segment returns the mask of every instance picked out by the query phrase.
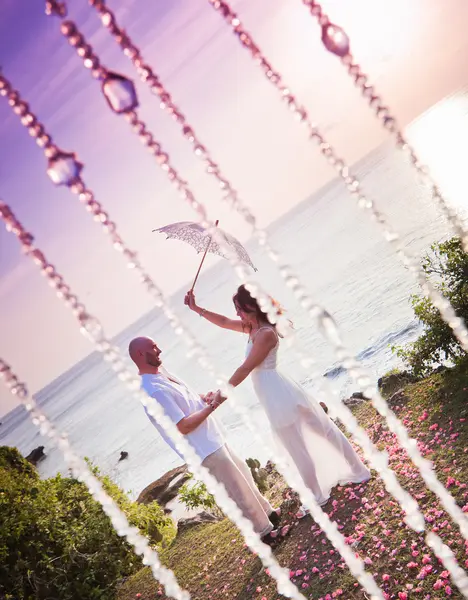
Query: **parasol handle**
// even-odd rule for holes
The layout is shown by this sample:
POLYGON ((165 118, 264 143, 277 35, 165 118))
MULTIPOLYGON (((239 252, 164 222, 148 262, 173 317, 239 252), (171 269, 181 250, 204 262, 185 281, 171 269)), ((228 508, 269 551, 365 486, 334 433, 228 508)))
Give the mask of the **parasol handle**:
MULTIPOLYGON (((200 264, 194 280, 192 286, 189 292, 193 292, 195 286, 199 276, 202 267, 209 249, 211 245, 212 239, 212 237, 204 253, 200 264)), ((219 220, 216 220, 215 225, 217 227, 219 223, 219 220)))

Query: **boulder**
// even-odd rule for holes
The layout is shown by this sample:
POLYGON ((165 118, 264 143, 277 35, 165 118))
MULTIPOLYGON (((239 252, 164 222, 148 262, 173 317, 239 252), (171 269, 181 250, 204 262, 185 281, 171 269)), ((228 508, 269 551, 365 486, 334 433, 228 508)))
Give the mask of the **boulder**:
POLYGON ((35 465, 46 457, 46 455, 44 452, 44 446, 39 446, 30 452, 30 453, 26 458, 31 464, 35 465))
POLYGON ((203 511, 192 517, 179 520, 177 526, 177 535, 180 535, 184 531, 191 528, 196 526, 214 523, 218 522, 222 520, 222 518, 213 515, 207 512, 203 511))
POLYGON ((351 397, 351 398, 355 399, 364 400, 368 400, 368 398, 361 392, 354 392, 351 397))
POLYGON ((343 399, 343 403, 349 408, 356 406, 357 406, 367 399, 364 398, 354 397, 354 395, 349 398, 343 399))
POLYGON ((378 386, 381 393, 387 397, 391 395, 395 392, 408 385, 417 381, 416 377, 407 371, 397 372, 391 373, 382 377, 378 381, 378 386))
POLYGON ((120 455, 119 462, 127 458, 128 456, 128 452, 124 451, 121 451, 120 455))
POLYGON ((406 404, 409 400, 409 398, 405 393, 404 389, 400 389, 392 394, 388 400, 388 405, 391 407, 398 405, 406 404))
POLYGON ((176 497, 180 488, 190 477, 186 463, 169 471, 157 480, 147 486, 139 495, 137 499, 137 503, 148 504, 153 501, 157 501, 159 505, 163 507, 169 502, 176 497))

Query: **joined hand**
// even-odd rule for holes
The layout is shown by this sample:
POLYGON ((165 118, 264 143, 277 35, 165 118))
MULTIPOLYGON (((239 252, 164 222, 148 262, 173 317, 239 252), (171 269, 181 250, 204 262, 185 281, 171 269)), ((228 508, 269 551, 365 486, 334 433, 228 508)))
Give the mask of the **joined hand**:
POLYGON ((211 391, 206 394, 201 396, 201 397, 205 403, 214 408, 216 408, 224 402, 228 398, 222 394, 221 390, 217 390, 216 392, 211 391))

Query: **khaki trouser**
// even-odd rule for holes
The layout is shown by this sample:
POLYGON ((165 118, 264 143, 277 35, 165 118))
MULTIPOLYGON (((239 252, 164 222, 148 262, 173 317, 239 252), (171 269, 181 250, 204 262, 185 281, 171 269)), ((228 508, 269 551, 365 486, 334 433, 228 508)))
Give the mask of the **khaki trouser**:
POLYGON ((229 496, 238 506, 245 517, 252 522, 255 532, 262 537, 272 531, 273 527, 267 516, 273 512, 271 505, 260 493, 254 481, 250 470, 246 463, 235 455, 226 444, 204 459, 203 464, 218 481, 224 485, 229 496))

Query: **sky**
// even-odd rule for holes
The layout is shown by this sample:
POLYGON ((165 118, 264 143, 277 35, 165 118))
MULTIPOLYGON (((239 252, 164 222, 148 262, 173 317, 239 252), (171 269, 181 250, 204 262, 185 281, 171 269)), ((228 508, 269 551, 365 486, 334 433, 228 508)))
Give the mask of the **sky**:
MULTIPOLYGON (((280 101, 277 93, 206 0, 109 0, 109 6, 167 87, 197 133, 264 228, 329 181, 334 175, 280 101)), ((112 217, 130 248, 137 250, 143 265, 168 295, 192 278, 197 263, 192 250, 173 241, 169 253, 167 242, 150 230, 176 221, 196 219, 194 214, 182 200, 122 118, 110 112, 98 85, 60 34, 58 19, 44 16, 41 2, 23 3, 12 0, 1 0, 0 25, 0 64, 4 73, 27 101, 63 150, 74 151, 85 165, 83 178, 112 217)), ((36 241, 88 308, 101 319, 109 336, 116 334, 152 307, 152 301, 83 207, 67 189, 54 187, 46 174, 46 160, 5 100, 0 96, 0 199, 10 204, 21 221, 35 235, 36 241)), ((331 19, 349 32, 353 51, 404 127, 427 108, 466 83, 468 5, 465 0, 353 0, 323 0, 323 6, 331 19)), ((233 4, 243 22, 267 57, 348 163, 355 162, 387 138, 336 58, 323 50, 318 27, 299 0, 239 0, 233 4)), ((15 237, 0 228, 0 352, 34 393, 91 351, 91 346, 79 333, 74 318, 61 306, 35 266, 22 255, 15 237)), ((141 107, 140 113, 213 218, 244 242, 251 236, 247 225, 221 201, 216 182, 204 173, 203 167, 172 121, 142 83, 85 0, 69 1, 69 14, 89 40, 107 68, 136 80, 141 107)), ((0 390, 0 415, 15 407, 16 401, 3 389, 0 390)), ((427 134, 420 133, 421 148, 426 146, 427 134)))

